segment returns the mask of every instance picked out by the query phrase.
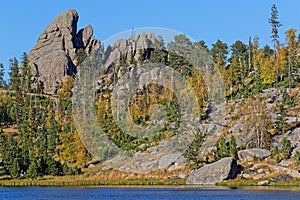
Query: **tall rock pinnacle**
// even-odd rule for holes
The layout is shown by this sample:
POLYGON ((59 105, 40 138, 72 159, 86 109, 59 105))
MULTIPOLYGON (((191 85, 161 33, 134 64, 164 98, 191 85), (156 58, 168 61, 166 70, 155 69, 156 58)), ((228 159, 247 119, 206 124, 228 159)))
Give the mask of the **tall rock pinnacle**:
POLYGON ((62 82, 64 82, 67 76, 73 76, 76 72, 76 51, 79 49, 84 49, 88 55, 93 49, 100 48, 100 41, 93 39, 93 29, 90 25, 85 28, 80 30, 77 33, 77 24, 79 17, 77 12, 72 9, 59 14, 47 27, 41 35, 40 35, 36 44, 28 55, 29 63, 31 67, 34 78, 34 84, 43 83, 45 93, 52 94, 56 93, 62 82))

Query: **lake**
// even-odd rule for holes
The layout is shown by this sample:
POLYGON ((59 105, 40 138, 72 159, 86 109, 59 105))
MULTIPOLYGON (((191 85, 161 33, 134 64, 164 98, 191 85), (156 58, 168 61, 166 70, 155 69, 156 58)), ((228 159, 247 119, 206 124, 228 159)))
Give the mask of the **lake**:
POLYGON ((223 187, 189 187, 184 186, 180 187, 81 187, 75 187, 71 188, 61 187, 0 187, 0 199, 10 200, 21 199, 35 200, 36 199, 68 199, 73 200, 80 199, 93 200, 98 199, 121 200, 125 199, 136 200, 152 200, 157 199, 161 200, 170 199, 175 200, 190 199, 223 200, 246 200, 250 199, 255 200, 267 200, 271 199, 273 200, 278 199, 283 200, 293 199, 297 200, 300 199, 300 188, 282 188, 260 187, 254 187, 234 189, 223 187))

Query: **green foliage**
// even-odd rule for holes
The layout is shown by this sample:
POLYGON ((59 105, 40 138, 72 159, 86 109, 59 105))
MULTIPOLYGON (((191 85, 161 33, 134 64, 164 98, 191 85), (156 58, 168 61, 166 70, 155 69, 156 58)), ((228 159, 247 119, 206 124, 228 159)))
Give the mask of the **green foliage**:
POLYGON ((235 137, 233 135, 230 137, 229 148, 230 156, 236 159, 238 158, 237 153, 238 151, 235 137))
POLYGON ((225 157, 231 156, 230 155, 230 148, 226 141, 225 137, 220 137, 216 144, 216 148, 214 152, 215 160, 219 160, 225 157))
POLYGON ((199 153, 199 151, 203 142, 204 135, 202 132, 198 131, 195 135, 195 138, 188 148, 184 153, 184 157, 191 161, 189 168, 193 169, 197 169, 202 166, 206 162, 203 158, 199 153))
POLYGON ((291 141, 285 137, 284 137, 281 142, 281 147, 282 145, 281 150, 281 152, 284 159, 286 159, 290 157, 290 154, 292 150, 291 143, 291 141))
POLYGON ((10 89, 15 91, 19 91, 20 85, 20 78, 19 67, 18 60, 15 58, 11 59, 10 60, 10 71, 9 76, 10 74, 10 80, 9 87, 10 89))
POLYGON ((285 104, 280 104, 279 107, 279 114, 276 120, 275 125, 276 130, 278 134, 282 134, 286 133, 286 132, 289 128, 288 124, 286 120, 287 115, 287 111, 284 105, 285 104))
POLYGON ((42 169, 40 165, 40 163, 37 159, 33 158, 35 159, 32 159, 28 168, 26 172, 26 175, 30 178, 35 178, 42 175, 42 169))
POLYGON ((87 56, 87 55, 84 49, 81 48, 77 50, 76 55, 77 61, 79 66, 83 63, 87 56))
POLYGON ((279 150, 277 146, 271 150, 271 154, 274 159, 279 153, 279 150))
POLYGON ((4 79, 4 67, 2 63, 0 63, 0 88, 6 88, 7 85, 4 79))
POLYGON ((4 145, 2 154, 2 158, 4 166, 4 167, 13 177, 17 177, 20 171, 20 164, 19 162, 21 158, 20 151, 20 150, 18 147, 17 142, 14 138, 13 136, 10 136, 7 141, 4 145))
POLYGON ((10 171, 10 175, 14 178, 20 177, 19 176, 21 171, 20 168, 19 159, 15 158, 13 159, 12 168, 8 171, 10 171))
POLYGON ((271 16, 268 21, 270 24, 272 28, 272 29, 271 33, 272 31, 271 37, 273 42, 277 42, 278 36, 279 38, 278 33, 278 28, 282 26, 282 25, 278 19, 278 12, 276 4, 273 4, 271 10, 271 16))
POLYGON ((212 57, 214 62, 220 65, 221 66, 225 66, 227 58, 228 51, 228 47, 226 43, 224 43, 220 40, 217 40, 215 44, 212 44, 212 49, 210 50, 210 54, 212 57))

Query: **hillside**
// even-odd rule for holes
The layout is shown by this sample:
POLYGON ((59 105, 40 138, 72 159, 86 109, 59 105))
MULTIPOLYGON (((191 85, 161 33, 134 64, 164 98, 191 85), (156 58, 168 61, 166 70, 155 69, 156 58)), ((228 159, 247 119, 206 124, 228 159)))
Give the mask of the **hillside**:
POLYGON ((192 42, 186 35, 178 34, 170 41, 155 32, 145 32, 125 38, 116 38, 113 44, 107 45, 93 38, 93 30, 90 25, 83 29, 77 31, 78 14, 75 10, 68 10, 58 15, 46 28, 28 55, 24 53, 21 64, 15 58, 11 62, 10 82, 7 87, 3 85, 0 95, 1 155, 1 175, 5 178, 34 178, 48 176, 73 176, 85 180, 153 179, 172 180, 187 180, 187 184, 213 184, 228 179, 242 179, 267 180, 283 174, 291 179, 300 178, 297 172, 300 161, 300 71, 300 41, 296 37, 296 30, 291 29, 286 32, 287 45, 275 44, 274 49, 268 46, 260 47, 258 38, 250 39, 248 45, 239 40, 230 46, 219 40, 209 49, 203 40, 192 42), (215 173, 207 173, 208 169, 215 173))

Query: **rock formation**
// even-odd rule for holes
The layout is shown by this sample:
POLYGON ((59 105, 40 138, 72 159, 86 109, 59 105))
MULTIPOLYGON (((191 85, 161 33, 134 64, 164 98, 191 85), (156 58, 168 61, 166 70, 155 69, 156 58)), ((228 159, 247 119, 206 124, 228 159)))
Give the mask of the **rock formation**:
POLYGON ((151 50, 153 50, 155 41, 155 35, 152 33, 148 34, 144 33, 140 33, 137 37, 134 38, 122 39, 117 40, 114 44, 113 47, 107 47, 105 54, 106 59, 105 60, 105 67, 108 68, 112 63, 119 64, 118 62, 121 60, 121 55, 125 58, 128 63, 132 60, 138 61, 142 56, 143 59, 147 59, 150 55, 151 50))
POLYGON ((215 184, 224 180, 231 179, 235 178, 238 172, 238 169, 236 160, 231 157, 227 157, 220 160, 214 163, 206 165, 195 171, 191 173, 187 179, 186 184, 197 184, 204 185, 215 184))
POLYGON ((239 160, 250 160, 255 158, 259 159, 263 159, 268 157, 271 156, 271 152, 269 150, 258 148, 251 148, 253 149, 248 149, 242 150, 238 152, 238 156, 239 160))
POLYGON ((44 92, 50 94, 56 93, 58 88, 67 76, 73 76, 76 72, 76 51, 79 49, 84 49, 88 55, 92 50, 100 47, 100 41, 93 39, 93 30, 90 25, 85 28, 80 30, 77 32, 78 13, 74 10, 67 10, 56 17, 51 24, 50 23, 41 35, 40 35, 36 44, 30 52, 28 56, 29 62, 32 72, 35 84, 42 83, 44 88, 44 92))

